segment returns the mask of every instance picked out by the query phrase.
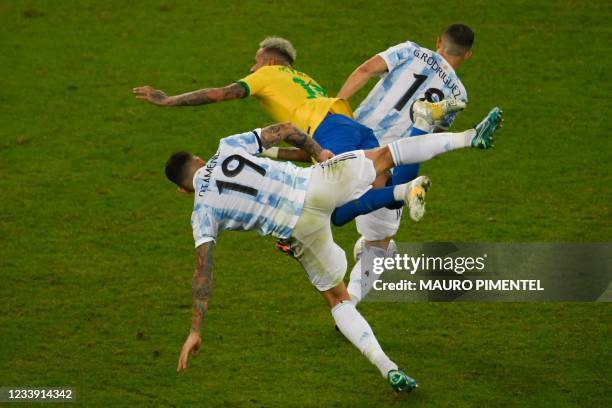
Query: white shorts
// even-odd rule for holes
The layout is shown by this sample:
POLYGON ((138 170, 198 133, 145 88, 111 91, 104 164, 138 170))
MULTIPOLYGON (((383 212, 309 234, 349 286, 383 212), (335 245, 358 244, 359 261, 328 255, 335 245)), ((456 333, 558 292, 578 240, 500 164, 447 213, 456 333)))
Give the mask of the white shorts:
POLYGON ((357 231, 368 241, 378 241, 395 235, 399 229, 403 208, 391 210, 383 207, 368 214, 363 215, 356 218, 356 223, 357 231))
POLYGON ((346 254, 333 240, 330 222, 331 214, 335 208, 347 202, 360 196, 369 189, 376 176, 376 172, 372 161, 366 158, 363 151, 355 151, 339 155, 323 163, 314 165, 302 212, 292 234, 291 241, 291 248, 294 255, 304 268, 312 284, 320 291, 326 291, 338 285, 343 280, 347 267, 346 254))

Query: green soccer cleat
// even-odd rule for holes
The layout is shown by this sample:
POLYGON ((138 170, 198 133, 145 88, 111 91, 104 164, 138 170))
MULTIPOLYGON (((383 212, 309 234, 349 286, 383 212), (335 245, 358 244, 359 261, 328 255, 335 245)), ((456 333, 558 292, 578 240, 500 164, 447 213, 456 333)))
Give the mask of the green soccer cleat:
POLYGON ((419 221, 424 216, 425 210, 425 197, 427 192, 431 185, 430 179, 426 176, 420 176, 410 182, 408 192, 405 198, 405 202, 409 208, 409 216, 415 221, 419 221))
POLYGON ((387 375, 388 380, 392 388, 398 393, 402 392, 409 393, 413 390, 419 386, 414 379, 410 377, 402 371, 398 369, 389 371, 387 375))
POLYGON ((476 133, 471 142, 472 147, 483 149, 488 149, 492 147, 493 134, 498 128, 502 126, 503 118, 503 111, 498 107, 494 107, 482 121, 475 126, 476 133))

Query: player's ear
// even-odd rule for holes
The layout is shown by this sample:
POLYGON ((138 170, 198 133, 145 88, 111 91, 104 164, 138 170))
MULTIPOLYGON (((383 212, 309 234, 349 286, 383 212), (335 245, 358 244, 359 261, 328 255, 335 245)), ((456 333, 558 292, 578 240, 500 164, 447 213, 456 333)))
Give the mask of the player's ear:
POLYGON ((438 36, 436 42, 436 49, 439 50, 442 46, 442 40, 441 36, 438 36))
POLYGON ((470 50, 468 51, 464 54, 463 60, 465 60, 463 61, 470 59, 472 55, 472 51, 470 50))
POLYGON ((183 194, 189 194, 189 190, 188 192, 185 188, 181 187, 179 187, 178 186, 177 191, 183 194))

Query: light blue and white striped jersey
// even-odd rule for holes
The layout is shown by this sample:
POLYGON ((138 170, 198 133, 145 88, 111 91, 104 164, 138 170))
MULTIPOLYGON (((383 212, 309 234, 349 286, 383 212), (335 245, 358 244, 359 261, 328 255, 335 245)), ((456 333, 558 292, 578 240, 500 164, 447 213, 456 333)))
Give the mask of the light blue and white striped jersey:
MULTIPOLYGON (((428 49, 420 47, 414 43, 407 41, 378 54, 387 64, 388 72, 384 74, 355 112, 355 117, 358 122, 371 128, 382 145, 408 135, 413 125, 410 115, 410 107, 418 99, 430 95, 434 101, 448 98, 452 98, 467 102, 467 94, 465 89, 454 70, 442 56, 428 49)), ((454 119, 455 115, 449 115, 449 119, 437 126, 448 129, 454 119)))
POLYGON ((195 196, 191 221, 196 248, 206 242, 217 239, 218 233, 223 230, 255 230, 262 235, 272 235, 279 238, 289 238, 302 211, 311 172, 311 168, 300 168, 288 162, 280 162, 256 156, 262 149, 259 137, 260 129, 251 132, 235 135, 221 139, 217 153, 201 168, 195 174, 193 180, 195 196))

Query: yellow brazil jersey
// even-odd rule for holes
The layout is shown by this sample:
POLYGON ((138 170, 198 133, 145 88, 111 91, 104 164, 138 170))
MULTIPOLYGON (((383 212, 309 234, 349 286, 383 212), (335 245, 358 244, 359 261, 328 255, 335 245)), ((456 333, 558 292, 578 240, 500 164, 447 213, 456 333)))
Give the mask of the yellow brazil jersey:
POLYGON ((312 136, 319 125, 328 113, 340 114, 353 118, 349 103, 342 99, 328 97, 326 91, 315 81, 307 75, 288 66, 275 65, 273 66, 265 66, 237 82, 245 87, 247 96, 251 95, 257 98, 271 117, 278 122, 289 121, 302 130, 312 136))

